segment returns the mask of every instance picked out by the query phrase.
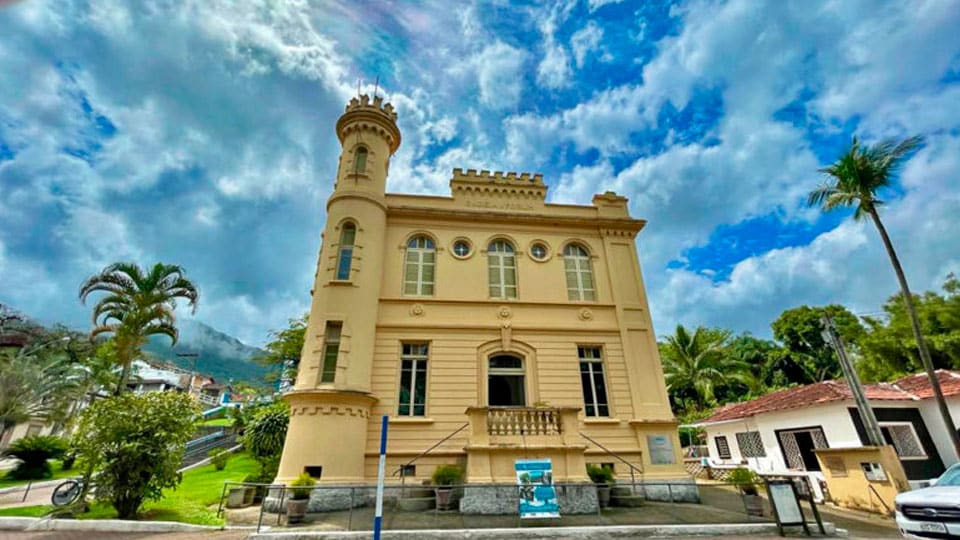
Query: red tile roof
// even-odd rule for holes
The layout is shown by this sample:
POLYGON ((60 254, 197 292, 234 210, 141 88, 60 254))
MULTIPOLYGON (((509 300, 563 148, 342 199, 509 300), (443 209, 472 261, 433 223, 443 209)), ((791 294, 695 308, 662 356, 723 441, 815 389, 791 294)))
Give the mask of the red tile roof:
MULTIPOLYGON (((708 418, 696 422, 696 424, 708 424, 734 420, 774 411, 802 408, 819 404, 853 399, 849 387, 845 381, 830 380, 809 385, 780 390, 746 402, 728 404, 718 409, 708 418)), ((865 385, 864 389, 868 400, 918 400, 932 397, 932 391, 925 374, 907 376, 893 383, 881 383, 865 385)), ((960 371, 937 370, 937 374, 945 396, 960 395, 960 371)))

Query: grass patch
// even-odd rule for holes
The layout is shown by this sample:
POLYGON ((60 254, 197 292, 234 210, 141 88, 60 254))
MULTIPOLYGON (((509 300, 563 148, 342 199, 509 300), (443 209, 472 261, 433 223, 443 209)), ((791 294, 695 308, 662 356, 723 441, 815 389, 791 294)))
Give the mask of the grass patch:
MULTIPOLYGON (((154 521, 173 521, 203 525, 223 526, 224 520, 215 515, 225 481, 241 481, 249 474, 257 472, 257 462, 245 453, 231 455, 226 468, 219 472, 211 465, 200 467, 183 473, 183 480, 177 489, 164 490, 163 498, 157 501, 147 501, 142 507, 140 519, 154 521)), ((0 516, 17 516, 40 517, 54 508, 48 505, 0 509, 0 516)), ((116 519, 116 512, 108 503, 98 502, 91 505, 90 511, 77 516, 78 519, 116 519)))
MULTIPOLYGON (((62 470, 62 463, 58 460, 50 460, 51 469, 53 474, 51 478, 33 480, 34 483, 79 476, 80 474, 76 467, 67 471, 62 470)), ((20 480, 8 478, 6 474, 0 477, 0 488, 5 488, 23 485, 24 486, 30 481, 26 480, 20 480)))
POLYGON ((200 423, 201 426, 220 427, 230 427, 234 425, 234 418, 216 418, 212 419, 206 420, 200 423))

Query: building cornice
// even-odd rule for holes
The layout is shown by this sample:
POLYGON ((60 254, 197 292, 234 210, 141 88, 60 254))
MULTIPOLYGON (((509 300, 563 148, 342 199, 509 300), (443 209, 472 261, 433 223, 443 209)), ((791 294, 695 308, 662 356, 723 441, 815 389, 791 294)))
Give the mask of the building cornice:
POLYGON ((606 236, 619 236, 634 237, 646 224, 645 220, 629 218, 609 218, 593 216, 567 216, 536 213, 500 211, 487 209, 475 210, 460 207, 454 208, 431 208, 401 205, 392 205, 388 203, 387 210, 388 217, 411 218, 424 220, 453 220, 465 222, 502 224, 506 221, 522 224, 599 229, 606 236))

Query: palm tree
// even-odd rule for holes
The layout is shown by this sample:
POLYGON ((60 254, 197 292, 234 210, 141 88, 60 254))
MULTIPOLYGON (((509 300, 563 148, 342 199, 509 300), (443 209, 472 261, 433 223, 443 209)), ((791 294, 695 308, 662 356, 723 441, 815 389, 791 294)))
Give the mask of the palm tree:
POLYGON ((689 402, 701 409, 715 403, 715 392, 717 388, 730 382, 747 383, 749 369, 746 364, 727 353, 726 349, 730 336, 729 331, 707 329, 699 326, 692 334, 682 325, 678 325, 674 335, 667 336, 661 347, 665 379, 668 387, 676 399, 689 402))
POLYGON ((157 263, 146 272, 134 263, 120 262, 108 266, 99 273, 87 279, 80 287, 79 296, 84 303, 90 294, 96 292, 106 293, 93 308, 93 322, 95 326, 91 332, 91 338, 104 333, 112 333, 115 341, 117 360, 122 368, 116 391, 117 395, 125 388, 132 362, 140 355, 141 348, 151 335, 167 335, 175 346, 178 335, 173 312, 178 298, 186 299, 195 313, 199 293, 194 283, 185 277, 183 268, 176 265, 157 263))
POLYGON ((854 137, 851 148, 834 163, 820 171, 830 176, 828 181, 810 193, 808 200, 808 206, 819 206, 825 211, 843 207, 855 207, 854 219, 859 220, 869 216, 878 230, 896 275, 911 324, 920 357, 928 376, 939 408, 954 446, 956 454, 960 458, 960 438, 943 396, 927 344, 922 335, 919 320, 914 303, 903 269, 887 232, 878 213, 878 207, 884 203, 878 197, 878 192, 889 187, 906 158, 924 142, 922 136, 914 136, 898 142, 890 139, 871 146, 864 146, 854 137))
POLYGON ((72 362, 62 355, 54 354, 48 348, 50 343, 23 347, 17 350, 5 350, 0 353, 0 441, 7 432, 18 424, 28 421, 32 418, 42 418, 48 421, 61 421, 65 419, 74 401, 82 396, 87 374, 82 365, 72 362))

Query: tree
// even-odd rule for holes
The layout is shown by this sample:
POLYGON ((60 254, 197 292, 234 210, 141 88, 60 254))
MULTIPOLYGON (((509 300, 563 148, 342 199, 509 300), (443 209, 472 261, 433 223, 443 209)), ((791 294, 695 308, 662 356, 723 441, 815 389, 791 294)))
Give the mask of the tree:
POLYGON ((87 373, 80 364, 73 364, 66 358, 47 350, 47 342, 29 345, 15 350, 0 350, 0 440, 13 427, 32 418, 40 418, 55 422, 65 418, 72 403, 82 395, 87 373))
POLYGON ((725 395, 718 400, 725 403, 728 399, 736 401, 758 397, 764 394, 772 387, 784 386, 775 381, 770 368, 771 359, 779 350, 778 346, 772 341, 754 337, 747 332, 731 340, 727 348, 727 354, 747 367, 742 384, 729 386, 725 395))
POLYGON ((176 265, 157 263, 146 272, 134 263, 121 262, 107 266, 100 273, 90 277, 81 285, 79 295, 84 304, 89 295, 95 292, 107 293, 93 306, 93 321, 95 326, 91 332, 91 338, 104 333, 112 333, 115 341, 117 358, 122 370, 118 383, 116 393, 122 392, 128 379, 132 362, 141 354, 141 349, 150 335, 165 335, 170 337, 173 345, 177 342, 178 334, 173 313, 178 299, 186 299, 193 312, 195 312, 199 294, 194 283, 185 277, 183 268, 176 265))
POLYGON ((135 394, 129 392, 96 401, 83 411, 72 444, 77 456, 88 468, 96 473, 96 495, 98 499, 109 501, 116 510, 120 519, 135 519, 138 511, 145 500, 156 500, 162 497, 162 489, 176 487, 181 480, 180 467, 186 443, 191 439, 196 428, 195 423, 200 411, 189 395, 173 392, 158 392, 135 394))
POLYGON ((699 327, 691 334, 684 326, 678 325, 674 334, 666 337, 660 348, 666 382, 676 409, 687 412, 691 409, 702 409, 716 403, 716 392, 719 387, 735 382, 746 383, 750 368, 743 362, 727 354, 726 347, 730 338, 730 331, 699 327))
POLYGON ((257 408, 245 428, 243 436, 243 445, 260 466, 259 479, 269 482, 275 474, 283 448, 289 423, 289 407, 283 400, 257 408))
POLYGON ((849 344, 856 344, 862 337, 864 330, 857 317, 843 306, 837 305, 830 305, 823 307, 812 307, 804 305, 784 311, 771 325, 774 339, 782 345, 786 352, 777 356, 778 369, 785 370, 791 383, 808 384, 841 377, 842 371, 832 348, 822 337, 823 326, 820 318, 826 313, 832 317, 842 338, 849 344))
POLYGON ((855 207, 853 218, 859 220, 869 216, 877 229, 892 265, 897 278, 920 358, 929 378, 937 404, 951 438, 956 455, 960 459, 960 435, 956 430, 937 378, 928 347, 922 334, 920 322, 903 269, 885 227, 880 219, 878 208, 883 202, 878 197, 880 191, 890 188, 900 168, 909 155, 923 143, 923 137, 915 136, 899 141, 885 140, 871 146, 861 146, 858 138, 854 138, 850 149, 833 164, 821 170, 830 177, 828 181, 810 193, 808 200, 809 206, 819 206, 825 211, 843 207, 855 207))
POLYGON ((304 344, 304 340, 308 322, 308 313, 298 318, 290 319, 288 327, 282 330, 275 330, 270 332, 271 340, 265 347, 267 354, 254 358, 259 364, 277 369, 265 376, 272 382, 278 377, 278 371, 281 382, 294 380, 297 368, 304 344))

